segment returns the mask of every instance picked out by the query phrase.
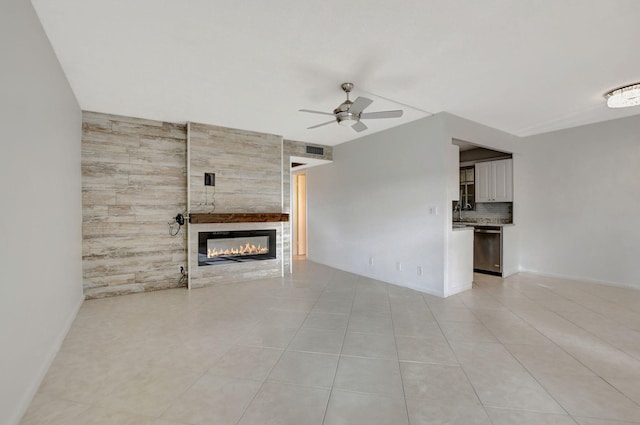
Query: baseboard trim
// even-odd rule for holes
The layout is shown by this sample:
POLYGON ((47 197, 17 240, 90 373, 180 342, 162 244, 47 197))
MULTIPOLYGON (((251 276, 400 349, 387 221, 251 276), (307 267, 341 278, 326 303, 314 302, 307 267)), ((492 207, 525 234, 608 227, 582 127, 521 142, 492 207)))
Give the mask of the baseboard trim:
POLYGON ((502 277, 505 278, 518 273, 521 271, 519 268, 514 268, 510 269, 505 269, 503 272, 502 277))
POLYGON ((410 284, 399 284, 390 282, 386 282, 388 283, 395 286, 404 287, 408 289, 414 290, 418 292, 443 298, 445 297, 443 293, 438 291, 434 291, 427 288, 420 287, 410 284))
POLYGON ((61 347, 63 342, 71 327, 84 301, 84 297, 81 292, 75 306, 70 313, 65 322, 65 324, 55 340, 49 352, 34 378, 18 404, 12 418, 9 421, 9 425, 18 425, 30 405, 47 373, 61 347))
POLYGON ((629 289, 633 289, 640 290, 640 287, 635 285, 617 282, 606 281, 579 276, 575 276, 560 274, 544 272, 536 270, 521 268, 519 272, 524 273, 536 275, 543 277, 555 278, 573 281, 576 282, 583 282, 597 284, 607 286, 624 288, 629 289))
POLYGON ((339 270, 349 273, 368 278, 376 280, 392 285, 405 288, 414 290, 418 292, 439 297, 444 299, 444 295, 442 291, 437 291, 411 284, 412 283, 400 283, 388 281, 382 279, 378 276, 366 274, 362 272, 351 270, 333 265, 309 258, 309 254, 307 254, 307 261, 313 262, 319 264, 339 270))
POLYGON ((451 288, 447 291, 445 292, 444 297, 445 298, 458 294, 465 291, 473 289, 472 288, 473 283, 469 283, 469 284, 462 285, 451 288))

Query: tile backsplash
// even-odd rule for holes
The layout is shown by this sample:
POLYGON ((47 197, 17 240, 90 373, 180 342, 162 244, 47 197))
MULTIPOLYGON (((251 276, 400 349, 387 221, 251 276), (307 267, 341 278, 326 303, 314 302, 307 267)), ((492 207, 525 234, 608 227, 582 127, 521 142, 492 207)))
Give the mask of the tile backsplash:
MULTIPOLYGON (((500 224, 511 223, 513 222, 513 206, 512 202, 504 202, 502 203, 476 203, 474 211, 463 211, 463 221, 483 223, 491 224, 492 223, 500 224)), ((458 219, 458 211, 454 211, 453 217, 455 221, 458 219)))

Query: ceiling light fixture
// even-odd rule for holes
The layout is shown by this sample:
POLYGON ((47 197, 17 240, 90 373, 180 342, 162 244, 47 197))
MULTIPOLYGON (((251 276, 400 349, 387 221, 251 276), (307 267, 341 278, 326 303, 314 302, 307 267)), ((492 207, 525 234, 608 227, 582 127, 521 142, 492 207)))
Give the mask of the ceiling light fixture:
POLYGON ((342 126, 352 126, 356 124, 359 120, 359 116, 355 114, 351 113, 347 111, 343 111, 341 112, 335 113, 338 124, 342 126))
POLYGON ((640 82, 635 84, 629 85, 615 89, 605 94, 604 96, 607 101, 608 108, 619 108, 630 107, 640 105, 640 82))

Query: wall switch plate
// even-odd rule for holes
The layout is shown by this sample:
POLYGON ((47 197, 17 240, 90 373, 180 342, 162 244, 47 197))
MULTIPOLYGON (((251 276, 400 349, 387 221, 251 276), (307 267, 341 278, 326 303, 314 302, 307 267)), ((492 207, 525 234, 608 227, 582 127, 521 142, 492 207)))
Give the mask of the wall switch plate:
POLYGON ((396 267, 397 271, 402 271, 402 264, 401 262, 397 262, 396 267))
POLYGON ((430 207, 429 210, 429 214, 432 215, 438 215, 438 208, 436 207, 430 207))
POLYGON ((374 265, 374 257, 369 257, 368 264, 372 266, 374 265))
POLYGON ((207 186, 215 186, 215 173, 205 173, 204 176, 204 185, 207 186))
POLYGON ((422 268, 421 266, 417 266, 417 276, 422 276, 422 268))

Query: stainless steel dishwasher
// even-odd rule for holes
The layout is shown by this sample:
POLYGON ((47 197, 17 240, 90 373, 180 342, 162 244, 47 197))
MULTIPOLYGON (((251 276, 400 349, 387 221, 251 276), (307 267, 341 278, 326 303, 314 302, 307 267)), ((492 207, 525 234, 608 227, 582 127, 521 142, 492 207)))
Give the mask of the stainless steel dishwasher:
POLYGON ((498 226, 476 226, 474 230, 474 271, 502 276, 502 229, 498 226))

